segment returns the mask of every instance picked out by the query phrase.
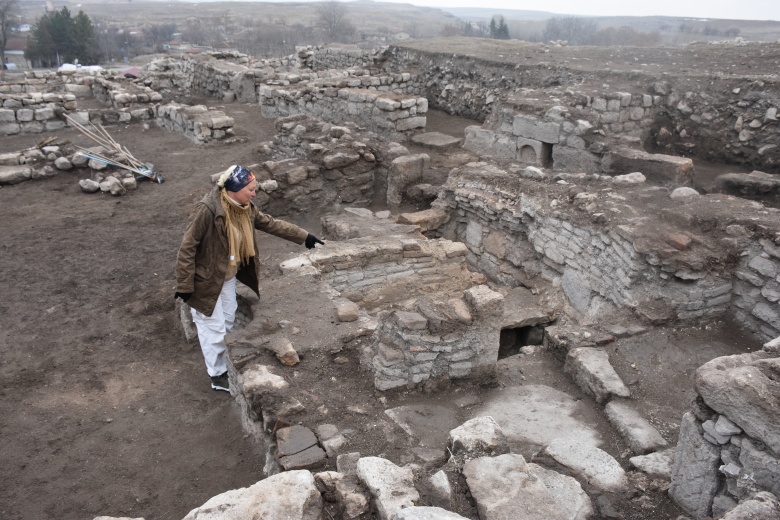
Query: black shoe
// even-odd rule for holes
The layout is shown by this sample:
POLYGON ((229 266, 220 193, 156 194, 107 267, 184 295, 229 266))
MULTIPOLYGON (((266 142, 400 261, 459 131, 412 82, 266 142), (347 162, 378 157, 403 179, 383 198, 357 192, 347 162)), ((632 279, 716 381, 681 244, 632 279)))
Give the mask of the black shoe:
POLYGON ((230 392, 229 381, 227 372, 226 372, 218 376, 211 376, 211 386, 213 390, 217 391, 221 391, 230 392))

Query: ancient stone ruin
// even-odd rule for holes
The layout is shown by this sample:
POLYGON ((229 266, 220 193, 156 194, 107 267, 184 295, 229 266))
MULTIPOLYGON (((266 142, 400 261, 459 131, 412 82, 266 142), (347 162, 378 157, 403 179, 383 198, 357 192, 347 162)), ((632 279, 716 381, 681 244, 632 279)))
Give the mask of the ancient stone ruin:
MULTIPOLYGON (((362 391, 390 395, 419 390, 432 402, 450 388, 500 388, 497 400, 478 405, 456 395, 462 422, 439 405, 414 403, 386 409, 384 414, 412 440, 443 431, 436 443, 419 442, 398 465, 377 452, 353 451, 354 431, 328 422, 306 423, 307 398, 292 376, 301 349, 291 328, 261 320, 262 306, 252 293, 240 293, 240 329, 230 337, 230 377, 246 430, 268 451, 263 481, 213 498, 185 518, 269 517, 283 508, 288 518, 403 519, 549 519, 624 518, 613 506, 626 497, 647 510, 641 518, 664 518, 672 510, 696 518, 780 518, 780 356, 780 230, 777 110, 780 92, 776 79, 708 74, 679 76, 639 71, 589 71, 433 52, 412 44, 373 51, 307 47, 282 60, 259 60, 233 52, 155 59, 134 82, 105 73, 62 75, 40 72, 0 87, 2 135, 51 132, 68 125, 64 115, 107 124, 154 124, 210 147, 234 139, 232 119, 222 111, 175 102, 175 92, 186 92, 256 107, 258 117, 275 118, 276 137, 258 145, 258 206, 274 215, 319 210, 328 246, 285 260, 279 267, 285 279, 318 285, 311 308, 332 309, 340 328, 333 362, 347 365, 353 357, 369 384, 362 391), (742 326, 758 351, 722 357, 713 352, 690 376, 697 398, 682 405, 679 430, 666 428, 628 374, 644 361, 637 346, 659 334, 728 319, 742 326), (523 384, 518 359, 535 360, 543 353, 556 361, 554 371, 586 400, 547 385, 523 384), (723 175, 705 191, 697 186, 696 157, 746 166, 755 172, 723 175), (461 136, 444 136, 425 131, 430 108, 474 120, 461 136), (596 412, 623 448, 619 457, 609 454, 599 433, 575 419, 585 407, 596 412), (616 360, 635 346, 636 361, 619 367, 616 360), (278 364, 258 362, 259 352, 273 351, 278 364), (449 158, 445 170, 432 164, 436 154, 449 158)), ((128 175, 107 183, 99 165, 79 160, 73 150, 52 146, 0 156, 0 184, 13 184, 77 167, 85 169, 84 191, 102 189, 117 195, 136 181, 128 175)), ((188 342, 197 337, 183 307, 180 319, 188 342)), ((518 43, 518 52, 543 53, 543 46, 518 43)))

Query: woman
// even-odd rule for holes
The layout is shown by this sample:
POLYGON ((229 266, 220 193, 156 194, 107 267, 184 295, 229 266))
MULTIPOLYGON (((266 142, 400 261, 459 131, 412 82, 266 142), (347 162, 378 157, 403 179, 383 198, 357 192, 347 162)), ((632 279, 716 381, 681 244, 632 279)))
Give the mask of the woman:
POLYGON ((225 355, 226 350, 225 335, 232 330, 237 307, 236 292, 236 280, 241 281, 259 295, 259 279, 260 267, 256 254, 258 248, 255 228, 305 246, 310 249, 323 242, 300 227, 264 214, 251 201, 256 195, 257 182, 253 173, 243 166, 235 165, 222 173, 215 188, 200 201, 191 215, 179 250, 175 269, 177 282, 175 298, 180 298, 190 306, 193 319, 198 331, 199 339, 213 390, 230 392, 225 355))

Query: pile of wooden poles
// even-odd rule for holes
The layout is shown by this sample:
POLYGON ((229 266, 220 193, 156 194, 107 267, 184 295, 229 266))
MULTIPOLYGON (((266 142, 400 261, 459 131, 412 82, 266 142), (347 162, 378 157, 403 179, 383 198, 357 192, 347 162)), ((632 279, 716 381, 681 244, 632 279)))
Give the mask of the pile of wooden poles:
POLYGON ((81 133, 100 145, 103 149, 111 151, 112 155, 115 154, 120 158, 110 158, 100 154, 90 149, 75 145, 77 149, 81 150, 80 154, 92 159, 121 168, 158 182, 163 183, 162 176, 155 171, 153 165, 149 163, 144 163, 136 158, 123 146, 116 142, 104 127, 99 124, 89 123, 89 128, 79 122, 66 114, 65 117, 69 123, 81 133))

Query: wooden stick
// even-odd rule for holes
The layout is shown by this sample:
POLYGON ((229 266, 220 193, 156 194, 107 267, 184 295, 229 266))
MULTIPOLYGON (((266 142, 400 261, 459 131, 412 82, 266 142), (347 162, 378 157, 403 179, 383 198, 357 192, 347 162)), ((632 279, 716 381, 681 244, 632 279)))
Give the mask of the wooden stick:
POLYGON ((103 139, 92 132, 82 125, 77 121, 69 116, 65 115, 66 119, 73 124, 73 126, 83 134, 99 144, 105 148, 111 148, 110 144, 103 139))

